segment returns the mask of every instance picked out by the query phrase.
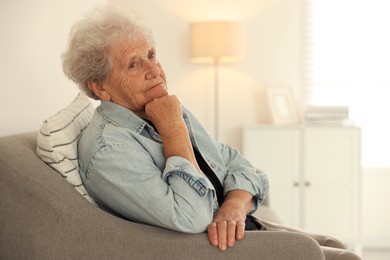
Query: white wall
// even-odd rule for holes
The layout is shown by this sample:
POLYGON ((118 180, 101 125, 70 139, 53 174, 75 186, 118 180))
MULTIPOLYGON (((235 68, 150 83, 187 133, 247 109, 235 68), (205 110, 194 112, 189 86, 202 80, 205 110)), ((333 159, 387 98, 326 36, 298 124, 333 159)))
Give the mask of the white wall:
MULTIPOLYGON (((220 69, 221 101, 221 140, 237 148, 241 148, 241 129, 243 125, 268 121, 264 106, 263 89, 269 86, 291 86, 296 94, 300 94, 300 54, 301 26, 300 22, 301 0, 163 0, 123 0, 128 4, 138 10, 150 26, 154 29, 159 58, 167 73, 171 92, 180 96, 185 105, 191 109, 211 132, 213 128, 212 110, 213 106, 213 71, 211 65, 191 64, 188 58, 188 27, 191 22, 215 19, 232 19, 244 21, 246 30, 246 56, 242 63, 230 65, 222 65, 220 69)), ((70 0, 64 1, 42 0, 1 0, 0 5, 0 30, 1 34, 0 49, 0 93, 1 98, 0 113, 0 136, 38 130, 43 120, 70 102, 78 91, 76 86, 63 76, 60 57, 66 43, 68 32, 72 24, 82 13, 103 0, 70 0)), ((389 241, 388 228, 389 211, 383 209, 390 205, 388 193, 386 198, 383 191, 387 189, 383 184, 388 182, 388 175, 366 175, 364 176, 363 211, 363 235, 370 241, 389 241), (379 216, 387 216, 386 220, 379 216)))
POLYGON ((66 44, 67 36, 71 25, 83 11, 87 10, 95 3, 104 1, 83 0, 79 1, 75 0, 69 1, 31 0, 1 0, 0 5, 0 30, 1 34, 0 49, 0 72, 1 77, 0 89, 1 95, 0 116, 1 120, 0 127, 0 136, 29 131, 37 131, 43 120, 70 102, 78 92, 73 83, 66 79, 62 72, 60 56, 66 44))
MULTIPOLYGON (((188 57, 189 50, 188 33, 189 23, 197 21, 223 19, 243 20, 246 30, 246 55, 244 61, 238 64, 220 66, 220 75, 221 96, 220 105, 220 139, 237 148, 241 148, 241 129, 243 124, 251 124, 267 120, 262 99, 262 88, 271 85, 291 86, 295 89, 299 89, 299 25, 299 0, 217 0, 213 1, 171 0, 160 1, 154 0, 122 0, 128 5, 135 8, 149 25, 153 28, 157 45, 159 58, 167 73, 171 92, 180 96, 186 106, 192 110, 211 132, 213 129, 213 69, 211 65, 203 64, 191 64, 188 57)), ((0 1, 0 30, 2 34, 0 45, 1 96, 2 100, 0 115, 2 122, 0 128, 0 136, 29 131, 36 131, 43 120, 70 102, 78 91, 76 86, 62 74, 60 56, 65 46, 68 32, 73 22, 84 12, 96 4, 106 1, 78 0, 59 1, 43 0, 30 1, 28 0, 0 1)))

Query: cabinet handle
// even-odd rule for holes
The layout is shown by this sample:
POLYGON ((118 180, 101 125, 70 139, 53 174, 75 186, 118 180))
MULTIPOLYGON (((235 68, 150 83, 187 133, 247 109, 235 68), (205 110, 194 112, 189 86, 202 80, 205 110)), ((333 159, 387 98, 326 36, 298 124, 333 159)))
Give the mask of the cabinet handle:
POLYGON ((297 181, 293 183, 294 188, 295 187, 299 187, 299 181, 298 183, 297 181))
POLYGON ((306 181, 305 184, 306 187, 308 187, 312 184, 308 181, 306 181))

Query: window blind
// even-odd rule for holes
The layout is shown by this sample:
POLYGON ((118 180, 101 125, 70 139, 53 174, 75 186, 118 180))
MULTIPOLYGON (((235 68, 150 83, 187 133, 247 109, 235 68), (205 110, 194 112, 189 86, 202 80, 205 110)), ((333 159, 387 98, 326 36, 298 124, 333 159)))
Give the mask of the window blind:
POLYGON ((362 130, 362 166, 369 168, 390 168, 390 18, 388 14, 390 10, 390 1, 386 0, 303 0, 303 23, 304 27, 303 52, 304 61, 303 71, 304 95, 305 105, 348 106, 350 117, 362 130))

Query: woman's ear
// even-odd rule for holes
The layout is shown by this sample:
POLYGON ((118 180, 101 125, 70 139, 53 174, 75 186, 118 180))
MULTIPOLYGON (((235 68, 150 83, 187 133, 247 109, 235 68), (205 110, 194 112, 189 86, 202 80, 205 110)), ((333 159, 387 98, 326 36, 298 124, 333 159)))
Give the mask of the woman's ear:
POLYGON ((106 101, 110 101, 110 94, 103 88, 103 84, 101 84, 94 82, 88 82, 87 84, 88 88, 92 90, 101 100, 106 101))

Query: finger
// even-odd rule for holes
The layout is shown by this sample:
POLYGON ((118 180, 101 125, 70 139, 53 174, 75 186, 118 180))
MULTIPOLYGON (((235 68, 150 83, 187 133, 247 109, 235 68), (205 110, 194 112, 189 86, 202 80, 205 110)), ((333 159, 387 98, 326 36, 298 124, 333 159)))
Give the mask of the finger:
POLYGON ((222 221, 217 223, 218 242, 218 243, 220 250, 225 251, 227 247, 227 223, 226 221, 222 221))
POLYGON ((230 220, 227 223, 227 245, 228 247, 232 247, 234 245, 236 237, 236 221, 230 220))
POLYGON ((238 221, 236 224, 236 239, 238 240, 242 240, 244 238, 245 230, 245 222, 243 221, 238 221))
POLYGON ((218 246, 218 240, 217 225, 214 221, 213 223, 209 224, 207 230, 208 238, 210 243, 214 246, 218 246))

